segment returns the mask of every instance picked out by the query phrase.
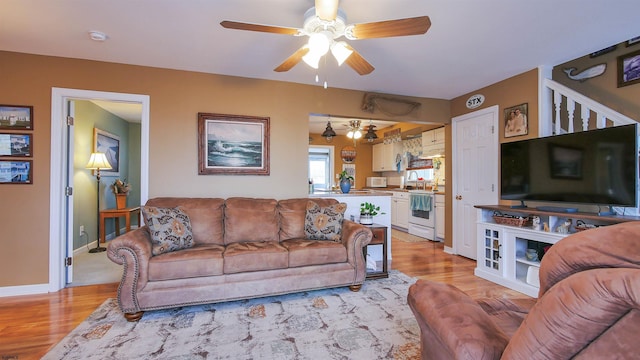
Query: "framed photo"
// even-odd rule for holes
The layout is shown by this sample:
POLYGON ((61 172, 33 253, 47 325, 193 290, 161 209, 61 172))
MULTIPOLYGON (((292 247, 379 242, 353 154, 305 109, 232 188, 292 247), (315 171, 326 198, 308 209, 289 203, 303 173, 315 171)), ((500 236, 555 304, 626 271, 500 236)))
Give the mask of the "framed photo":
POLYGON ((640 83, 640 50, 627 54, 617 57, 618 79, 618 87, 621 87, 638 83, 640 83))
POLYGON ((10 129, 15 130, 26 129, 33 130, 33 106, 2 105, 0 106, 0 129, 10 129))
POLYGON ((578 180, 583 178, 583 157, 584 153, 583 149, 555 145, 550 143, 549 146, 549 153, 550 173, 552 178, 563 179, 569 179, 578 180))
POLYGON ((505 138, 509 137, 525 135, 528 134, 528 103, 522 104, 504 109, 505 128, 504 133, 505 138))
POLYGON ((32 135, 24 133, 0 133, 0 157, 31 157, 33 152, 32 147, 32 135))
POLYGON ((639 36, 628 40, 626 43, 626 47, 627 47, 640 43, 640 36, 639 36))
POLYGON ((0 184, 32 184, 32 160, 0 160, 0 184))
POLYGON ((270 175, 269 138, 270 117, 259 117, 205 113, 198 113, 198 162, 200 175, 222 174, 233 175, 270 175))
POLYGON ((119 166, 120 162, 120 137, 116 135, 94 127, 94 152, 100 152, 104 153, 112 168, 109 170, 100 170, 102 175, 107 176, 120 176, 119 166))

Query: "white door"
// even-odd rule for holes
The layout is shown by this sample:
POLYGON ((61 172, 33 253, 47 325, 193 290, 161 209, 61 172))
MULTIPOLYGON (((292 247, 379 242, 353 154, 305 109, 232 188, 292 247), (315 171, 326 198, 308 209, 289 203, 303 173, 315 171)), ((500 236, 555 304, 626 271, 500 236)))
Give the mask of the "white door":
POLYGON ((476 260, 477 252, 477 210, 474 205, 498 204, 498 143, 499 139, 498 134, 499 108, 495 106, 457 117, 452 119, 452 137, 453 149, 452 154, 453 202, 453 249, 454 253, 476 260))

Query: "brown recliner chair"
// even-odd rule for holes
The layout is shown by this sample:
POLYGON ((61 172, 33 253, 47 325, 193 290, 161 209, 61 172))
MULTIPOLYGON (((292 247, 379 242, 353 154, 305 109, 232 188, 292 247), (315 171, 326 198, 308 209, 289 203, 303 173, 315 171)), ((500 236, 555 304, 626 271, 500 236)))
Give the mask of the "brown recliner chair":
POLYGON ((484 299, 475 301, 454 286, 420 279, 409 288, 408 303, 415 315, 421 330, 422 359, 635 359, 640 358, 640 222, 629 222, 585 231, 569 236, 551 247, 542 259, 540 271, 540 288, 538 299, 511 300, 507 299, 484 299))

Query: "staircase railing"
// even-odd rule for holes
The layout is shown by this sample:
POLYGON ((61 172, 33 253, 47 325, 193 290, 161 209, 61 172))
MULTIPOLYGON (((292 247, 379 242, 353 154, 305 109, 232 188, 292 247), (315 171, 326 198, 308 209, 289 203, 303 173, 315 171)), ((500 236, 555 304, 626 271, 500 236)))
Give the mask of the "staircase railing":
POLYGON ((616 126, 637 123, 637 121, 620 113, 561 84, 550 79, 543 79, 543 85, 546 90, 550 91, 553 104, 551 114, 544 114, 540 117, 542 121, 547 121, 547 129, 552 132, 549 134, 541 134, 541 136, 548 135, 556 135, 580 131, 584 131, 595 128, 602 128, 610 126, 616 126))
MULTIPOLYGON (((541 96, 540 136, 558 135, 578 131, 637 123, 637 121, 614 110, 557 82, 544 77, 541 81, 541 96)), ((640 207, 623 208, 619 207, 612 208, 619 214, 640 215, 640 207)), ((640 189, 638 190, 640 196, 640 189)))

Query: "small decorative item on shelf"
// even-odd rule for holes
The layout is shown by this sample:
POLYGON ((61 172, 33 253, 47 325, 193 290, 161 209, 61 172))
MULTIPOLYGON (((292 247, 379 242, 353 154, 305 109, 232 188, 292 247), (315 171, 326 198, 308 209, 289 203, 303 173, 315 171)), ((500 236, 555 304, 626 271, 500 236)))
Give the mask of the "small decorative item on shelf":
POLYGON ((538 261, 538 253, 537 249, 527 249, 525 254, 526 258, 530 261, 538 261))
MULTIPOLYGON (((373 224, 373 217, 379 214, 380 208, 380 207, 368 202, 360 203, 360 223, 364 225, 369 225, 373 224)), ((385 213, 380 213, 381 215, 385 213)))
POLYGON ((542 229, 541 218, 538 216, 533 216, 532 219, 532 229, 534 230, 541 231, 542 229))
POLYGON ((351 186, 351 182, 354 178, 348 174, 346 170, 344 170, 339 174, 340 184, 340 188, 343 194, 344 193, 349 193, 351 186))
POLYGON ((561 225, 557 226, 556 231, 557 233, 564 234, 569 234, 572 223, 572 219, 566 219, 561 225))
POLYGON ((531 226, 532 222, 532 217, 530 216, 522 217, 524 216, 516 216, 504 214, 496 210, 493 214, 493 218, 496 223, 502 225, 517 226, 515 227, 531 226))
POLYGON ((117 178, 111 186, 111 188, 115 196, 116 200, 116 209, 122 209, 126 208, 126 200, 128 193, 131 189, 130 183, 126 183, 126 179, 123 181, 117 178))
POLYGON ((581 220, 577 220, 576 223, 576 225, 574 227, 577 232, 596 228, 600 226, 598 226, 593 224, 585 223, 585 222, 581 220))

